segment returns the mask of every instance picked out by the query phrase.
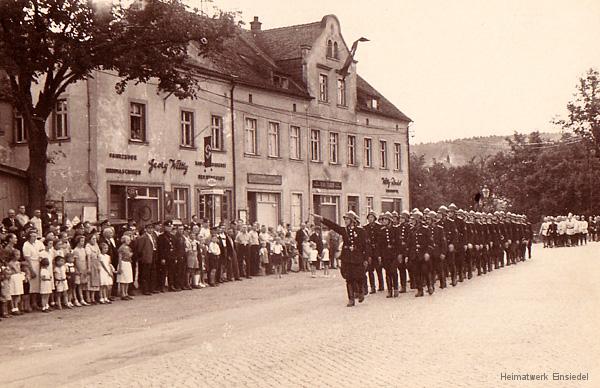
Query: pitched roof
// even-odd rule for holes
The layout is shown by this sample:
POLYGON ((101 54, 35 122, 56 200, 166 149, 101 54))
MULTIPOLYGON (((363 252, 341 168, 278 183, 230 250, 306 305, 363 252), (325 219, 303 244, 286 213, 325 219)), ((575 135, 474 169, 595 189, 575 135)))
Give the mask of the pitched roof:
POLYGON ((324 26, 323 21, 271 29, 264 30, 253 32, 253 36, 259 46, 269 54, 275 61, 283 61, 292 59, 301 58, 301 52, 300 48, 304 45, 311 46, 321 33, 324 26))
POLYGON ((402 112, 393 104, 374 88, 365 80, 361 76, 357 74, 357 101, 356 110, 380 115, 404 121, 412 122, 412 120, 402 112), (370 106, 369 102, 373 97, 377 98, 379 103, 378 105, 378 109, 375 109, 370 106))

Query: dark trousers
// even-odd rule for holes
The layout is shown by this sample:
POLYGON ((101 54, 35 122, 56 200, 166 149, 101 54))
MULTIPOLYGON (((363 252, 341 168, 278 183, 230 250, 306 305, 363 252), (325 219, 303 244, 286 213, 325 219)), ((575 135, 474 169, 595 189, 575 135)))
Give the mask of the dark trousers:
POLYGON ((174 257, 169 260, 168 265, 168 283, 170 289, 176 289, 181 288, 180 271, 181 263, 180 263, 183 259, 179 257, 174 257))
POLYGON ((241 276, 247 277, 251 276, 250 249, 250 245, 246 245, 238 244, 237 247, 237 251, 238 263, 241 276))
POLYGON ((146 263, 138 262, 139 268, 139 285, 143 293, 148 293, 153 291, 152 276, 152 263, 146 263))
POLYGON ((446 276, 447 272, 446 263, 446 255, 442 254, 432 256, 433 270, 432 275, 432 283, 435 283, 436 274, 440 282, 440 287, 445 289, 446 285, 446 276))
POLYGON ((432 285, 432 280, 431 276, 432 270, 432 262, 431 258, 428 260, 424 260, 423 253, 419 253, 411 260, 412 266, 412 272, 415 278, 415 285, 418 291, 422 292, 424 286, 431 287, 432 285))
POLYGON ((230 256, 228 262, 227 277, 229 280, 236 279, 236 280, 241 278, 240 277, 239 264, 236 256, 230 256))
POLYGON ((167 265, 160 262, 160 260, 157 260, 157 262, 155 266, 155 280, 156 278, 155 289, 156 291, 160 291, 165 287, 165 283, 167 279, 167 265))
POLYGON ((250 257, 249 257, 251 265, 251 275, 257 275, 259 271, 260 266, 259 265, 259 245, 250 245, 249 252, 250 257))
POLYGON ((406 289, 407 281, 407 266, 406 262, 407 258, 405 255, 401 255, 399 260, 398 258, 398 267, 400 282, 401 289, 404 290, 406 289))
POLYGON ((397 261, 393 254, 390 256, 383 258, 383 265, 385 269, 386 277, 386 282, 388 291, 398 291, 398 268, 397 261))
POLYGON ((368 278, 371 290, 376 290, 377 288, 375 282, 375 272, 377 275, 378 287, 381 292, 384 288, 383 281, 383 275, 382 266, 376 258, 374 258, 367 268, 368 278))

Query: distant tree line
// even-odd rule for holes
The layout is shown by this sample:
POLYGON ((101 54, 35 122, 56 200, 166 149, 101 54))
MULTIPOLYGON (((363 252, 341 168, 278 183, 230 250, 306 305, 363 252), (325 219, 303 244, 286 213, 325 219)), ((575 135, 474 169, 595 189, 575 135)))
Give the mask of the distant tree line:
POLYGON ((517 133, 506 139, 511 150, 499 152, 492 156, 472 158, 467 164, 460 166, 449 166, 438 161, 428 167, 424 156, 410 155, 410 184, 411 206, 421 208, 428 207, 436 209, 443 204, 453 203, 465 209, 477 209, 479 205, 475 200, 485 184, 490 190, 490 196, 505 200, 508 211, 525 214, 535 222, 545 215, 573 214, 600 215, 600 97, 599 74, 597 70, 590 69, 580 80, 574 100, 568 103, 569 117, 554 121, 564 129, 561 140, 549 141, 536 132, 526 135, 517 133))

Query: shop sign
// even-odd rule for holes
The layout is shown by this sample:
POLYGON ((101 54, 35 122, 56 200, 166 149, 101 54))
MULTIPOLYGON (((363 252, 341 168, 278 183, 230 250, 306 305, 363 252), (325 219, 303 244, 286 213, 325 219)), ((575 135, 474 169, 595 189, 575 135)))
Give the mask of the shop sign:
MULTIPOLYGON (((213 167, 226 168, 226 164, 224 163, 218 163, 212 162, 211 166, 209 167, 213 167)), ((205 165, 204 161, 195 161, 195 165, 198 166, 205 166, 205 165)), ((208 167, 207 165, 206 167, 208 167)))
POLYGON ((282 175, 257 174, 249 173, 247 175, 247 182, 250 184, 256 184, 277 185, 282 185, 282 175))
POLYGON ((217 185, 217 180, 213 178, 209 178, 206 183, 208 187, 213 187, 217 185))
POLYGON ((389 188, 392 186, 401 186, 402 182, 402 180, 397 179, 393 177, 392 178, 382 177, 382 183, 388 187, 389 188))
POLYGON ((188 170, 188 166, 186 162, 178 159, 177 160, 173 159, 169 159, 168 161, 160 161, 160 162, 155 159, 148 160, 149 167, 148 172, 151 173, 154 169, 162 170, 163 174, 165 174, 169 167, 175 170, 179 170, 183 171, 183 175, 186 175, 188 170))
POLYGON ((342 182, 336 181, 312 180, 312 187, 314 188, 323 189, 342 190, 342 182))
POLYGON ((206 175, 200 174, 199 176, 198 174, 198 179, 203 180, 208 180, 212 179, 218 181, 224 181, 226 177, 222 176, 206 175))
POLYGON ((396 189, 386 189, 386 193, 398 193, 400 192, 396 189))
POLYGON ((135 175, 141 175, 141 171, 139 170, 124 169, 110 168, 106 168, 106 173, 111 174, 116 174, 135 175))
POLYGON ((137 160, 137 155, 129 154, 111 153, 109 153, 109 158, 125 160, 137 160))
POLYGON ((199 192, 200 195, 224 195, 224 193, 225 193, 223 189, 203 189, 199 190, 199 192))

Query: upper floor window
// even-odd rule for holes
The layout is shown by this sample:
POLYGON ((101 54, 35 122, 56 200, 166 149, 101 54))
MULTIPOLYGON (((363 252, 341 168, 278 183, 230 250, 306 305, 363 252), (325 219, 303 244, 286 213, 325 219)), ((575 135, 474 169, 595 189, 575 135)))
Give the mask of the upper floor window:
POLYGON ((23 117, 20 113, 16 112, 14 119, 14 143, 26 143, 28 138, 27 127, 25 124, 25 121, 23 117))
POLYGON ((371 97, 369 100, 369 107, 373 109, 378 110, 380 105, 379 103, 379 99, 375 97, 371 97))
POLYGON ((290 126, 290 159, 302 159, 301 148, 301 131, 300 127, 294 126, 290 126))
POLYGON ((394 146, 394 169, 399 171, 402 169, 401 160, 401 144, 397 143, 395 143, 394 146))
POLYGON ((329 135, 329 162, 332 164, 338 164, 339 160, 339 134, 332 131, 329 135))
POLYGON ((338 59, 339 59, 339 52, 338 43, 336 42, 334 42, 333 47, 333 58, 338 59))
POLYGON ((320 133, 319 130, 312 129, 311 132, 311 161, 313 161, 317 162, 321 160, 320 133))
POLYGON ((328 40, 327 43, 327 51, 326 56, 330 58, 333 57, 333 44, 332 40, 328 40))
POLYGON ((213 150, 217 150, 221 151, 224 150, 223 133, 223 119, 221 116, 213 115, 211 117, 211 145, 213 150))
POLYGON ((146 142, 146 104, 141 103, 130 102, 130 140, 135 141, 142 142, 146 142))
POLYGON ((326 102, 328 102, 328 79, 327 75, 321 74, 319 76, 319 101, 326 102))
POLYGON ((194 113, 190 111, 185 111, 181 110, 181 120, 180 124, 181 128, 181 145, 185 147, 194 147, 194 113))
POLYGON ((352 135, 348 135, 348 159, 347 164, 352 166, 357 164, 356 163, 356 136, 352 135))
POLYGON ((346 106, 347 105, 346 98, 346 87, 345 80, 340 78, 337 82, 337 104, 342 106, 346 106))
POLYGON ((380 166, 383 170, 388 168, 387 157, 387 141, 381 139, 380 144, 380 166))
POLYGON ((52 131, 51 138, 55 140, 68 139, 69 136, 68 131, 67 99, 59 99, 56 103, 54 111, 53 110, 52 131))
POLYGON ((364 158, 365 158, 364 162, 364 166, 367 167, 372 167, 372 151, 373 153, 372 146, 372 139, 368 138, 364 138, 364 158))
POLYGON ((268 156, 273 157, 280 157, 280 132, 279 123, 273 122, 269 122, 268 135, 268 156))
POLYGON ((287 77, 285 77, 277 75, 273 75, 273 83, 275 86, 280 88, 287 89, 289 88, 289 82, 287 77))
POLYGON ((257 120, 250 118, 246 118, 245 123, 245 153, 253 155, 256 155, 258 146, 257 143, 257 120))

